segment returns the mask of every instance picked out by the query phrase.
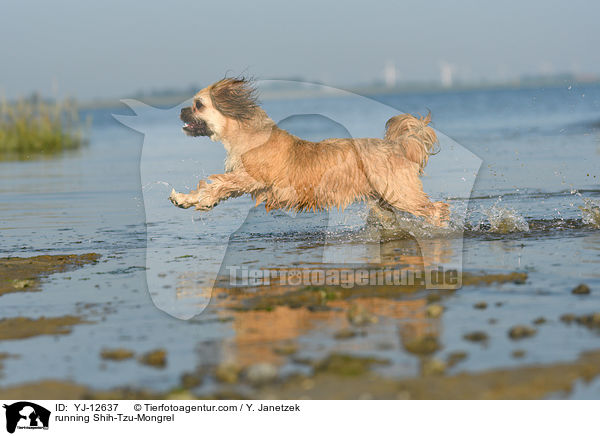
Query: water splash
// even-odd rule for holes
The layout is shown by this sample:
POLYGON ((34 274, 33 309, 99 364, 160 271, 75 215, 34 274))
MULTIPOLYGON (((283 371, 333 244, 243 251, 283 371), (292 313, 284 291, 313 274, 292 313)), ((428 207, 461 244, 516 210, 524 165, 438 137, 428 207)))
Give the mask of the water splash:
POLYGON ((596 228, 600 228, 600 201, 582 197, 583 203, 584 201, 584 206, 577 206, 582 212, 582 220, 584 224, 590 225, 596 228))
POLYGON ((490 232, 503 234, 517 232, 529 232, 529 225, 525 218, 516 211, 514 209, 502 207, 497 203, 487 209, 484 209, 483 212, 487 217, 490 224, 490 232))
POLYGON ((375 231, 374 235, 380 236, 384 239, 408 239, 417 238, 424 239, 444 237, 453 237, 459 235, 464 229, 460 219, 452 214, 448 223, 443 227, 439 227, 432 224, 423 219, 402 211, 392 212, 376 209, 372 209, 368 214, 366 218, 366 225, 365 229, 367 234, 375 231))
POLYGON ((147 191, 153 189, 156 185, 160 185, 164 186, 168 188, 173 188, 173 186, 167 182, 163 181, 153 181, 142 186, 142 191, 147 191))

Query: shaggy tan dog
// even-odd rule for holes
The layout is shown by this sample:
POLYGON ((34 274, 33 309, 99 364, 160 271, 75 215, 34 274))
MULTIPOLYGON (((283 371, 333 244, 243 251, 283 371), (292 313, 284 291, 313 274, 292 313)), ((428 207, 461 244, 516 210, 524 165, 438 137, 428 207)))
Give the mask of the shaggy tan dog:
POLYGON ((210 183, 201 180, 196 189, 187 194, 172 191, 170 199, 177 207, 188 208, 194 206, 198 210, 209 210, 225 199, 251 193, 257 205, 264 202, 267 210, 279 208, 298 211, 327 209, 333 207, 343 208, 356 201, 369 201, 375 209, 389 211, 400 210, 424 217, 436 226, 443 226, 448 219, 448 204, 441 202, 431 202, 425 193, 419 178, 437 141, 435 131, 429 126, 430 116, 419 119, 407 114, 395 116, 387 121, 384 139, 364 138, 327 139, 319 142, 306 141, 279 128, 258 105, 255 90, 251 82, 242 79, 226 78, 202 90, 195 95, 192 106, 183 108, 180 117, 185 124, 183 129, 188 136, 209 136, 211 140, 223 142, 227 153, 225 167, 226 173, 209 176, 210 183))

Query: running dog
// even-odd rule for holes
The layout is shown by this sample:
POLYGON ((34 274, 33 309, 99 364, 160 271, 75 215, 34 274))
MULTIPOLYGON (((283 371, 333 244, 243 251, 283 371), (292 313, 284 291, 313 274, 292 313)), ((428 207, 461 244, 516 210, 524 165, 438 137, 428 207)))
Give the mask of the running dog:
POLYGON ((209 176, 208 181, 200 181, 196 189, 186 193, 179 193, 173 190, 169 198, 177 207, 207 211, 226 199, 250 193, 257 205, 264 202, 267 210, 280 209, 299 211, 317 211, 336 207, 342 209, 356 201, 366 201, 382 212, 405 211, 425 219, 436 226, 445 226, 449 218, 449 207, 447 203, 430 201, 419 178, 437 142, 435 131, 429 125, 431 119, 430 114, 419 119, 409 114, 396 115, 387 121, 385 138, 358 138, 328 139, 318 142, 306 141, 279 128, 258 105, 256 89, 251 81, 240 78, 225 78, 200 91, 194 96, 192 105, 181 110, 180 118, 184 122, 183 131, 190 136, 206 136, 223 144, 227 152, 225 173, 209 176))

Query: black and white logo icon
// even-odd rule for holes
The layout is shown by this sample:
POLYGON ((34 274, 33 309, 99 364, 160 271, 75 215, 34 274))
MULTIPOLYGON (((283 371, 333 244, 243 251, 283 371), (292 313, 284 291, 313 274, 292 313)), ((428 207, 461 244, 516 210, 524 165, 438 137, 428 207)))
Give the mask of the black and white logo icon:
POLYGON ((6 410, 6 429, 10 434, 14 433, 16 429, 48 429, 51 412, 45 408, 31 402, 22 401, 7 405, 2 405, 6 410))

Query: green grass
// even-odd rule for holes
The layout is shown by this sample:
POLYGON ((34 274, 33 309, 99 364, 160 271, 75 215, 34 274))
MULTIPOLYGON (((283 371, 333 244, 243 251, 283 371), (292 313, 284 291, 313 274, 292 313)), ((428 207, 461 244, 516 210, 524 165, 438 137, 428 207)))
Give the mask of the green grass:
POLYGON ((9 103, 5 101, 0 102, 0 161, 13 160, 24 160, 55 156, 66 151, 78 149, 87 143, 84 126, 79 119, 79 114, 76 104, 72 101, 49 103, 31 98, 9 103))

